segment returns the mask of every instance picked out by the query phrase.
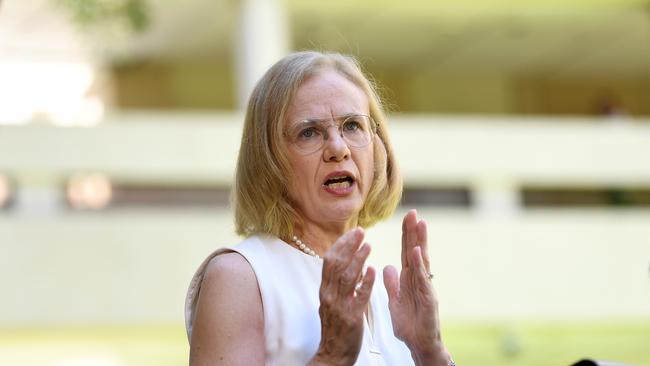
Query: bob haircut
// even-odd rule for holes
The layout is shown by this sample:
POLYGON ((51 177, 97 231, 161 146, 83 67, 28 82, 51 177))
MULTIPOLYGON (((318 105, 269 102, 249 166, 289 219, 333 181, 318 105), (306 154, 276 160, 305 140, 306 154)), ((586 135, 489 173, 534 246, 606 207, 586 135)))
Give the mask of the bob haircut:
POLYGON ((386 129, 385 117, 381 101, 372 82, 365 77, 358 63, 353 57, 335 53, 324 53, 313 51, 291 53, 273 65, 258 82, 252 93, 247 108, 236 171, 233 201, 236 231, 238 235, 248 236, 258 233, 269 233, 285 240, 291 238, 304 222, 289 199, 288 190, 292 172, 287 156, 287 145, 283 135, 284 121, 291 102, 298 89, 304 81, 325 69, 335 70, 362 90, 368 98, 370 116, 376 121, 378 128, 373 143, 375 167, 372 185, 357 218, 357 225, 364 227, 372 226, 377 222, 392 215, 401 198, 402 190, 402 181, 386 129))

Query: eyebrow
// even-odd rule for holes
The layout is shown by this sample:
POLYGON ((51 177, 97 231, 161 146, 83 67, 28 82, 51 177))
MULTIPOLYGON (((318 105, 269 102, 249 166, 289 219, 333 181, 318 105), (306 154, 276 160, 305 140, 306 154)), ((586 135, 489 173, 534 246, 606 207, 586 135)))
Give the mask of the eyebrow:
MULTIPOLYGON (((312 123, 316 123, 329 120, 331 118, 306 118, 297 123, 299 124, 312 123)), ((347 118, 354 116, 358 116, 365 115, 361 113, 351 112, 352 113, 348 113, 338 116, 332 118, 335 120, 339 120, 347 118)))

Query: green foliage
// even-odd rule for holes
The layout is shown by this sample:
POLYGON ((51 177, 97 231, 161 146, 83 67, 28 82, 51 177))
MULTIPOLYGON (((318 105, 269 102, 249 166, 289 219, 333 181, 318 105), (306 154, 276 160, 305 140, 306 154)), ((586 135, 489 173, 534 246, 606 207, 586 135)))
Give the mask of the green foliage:
POLYGON ((146 0, 56 0, 71 12, 74 20, 83 27, 89 27, 110 22, 117 22, 124 23, 128 30, 137 33, 142 32, 147 29, 150 23, 149 9, 146 0))

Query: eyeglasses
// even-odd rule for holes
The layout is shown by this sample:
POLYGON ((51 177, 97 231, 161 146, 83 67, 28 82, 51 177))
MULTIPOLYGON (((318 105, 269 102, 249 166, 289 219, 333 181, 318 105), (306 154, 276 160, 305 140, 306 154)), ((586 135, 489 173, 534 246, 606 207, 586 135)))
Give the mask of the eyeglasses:
POLYGON ((321 149, 330 136, 328 131, 331 126, 336 126, 339 134, 349 147, 353 147, 358 148, 367 146, 371 142, 373 137, 377 130, 377 124, 370 116, 364 115, 348 115, 334 118, 335 123, 331 123, 332 119, 314 119, 304 120, 288 128, 284 134, 297 149, 304 154, 309 154, 317 151, 321 149))

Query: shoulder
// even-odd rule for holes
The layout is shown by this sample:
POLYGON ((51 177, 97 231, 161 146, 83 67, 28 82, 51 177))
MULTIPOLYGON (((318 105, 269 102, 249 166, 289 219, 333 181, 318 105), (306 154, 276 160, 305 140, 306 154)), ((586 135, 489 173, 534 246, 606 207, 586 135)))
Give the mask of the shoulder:
MULTIPOLYGON (((263 331, 264 331, 262 302, 255 274, 251 266, 243 256, 235 252, 226 252, 212 258, 206 267, 200 291, 196 309, 196 316, 192 333, 190 359, 192 363, 201 364, 205 361, 209 364, 217 360, 241 360, 241 357, 263 357, 264 345, 263 331)), ((256 364, 255 360, 250 358, 251 364, 256 364)))
POLYGON ((199 296, 197 312, 197 318, 200 314, 201 307, 209 309, 211 314, 218 315, 219 311, 229 311, 231 307, 238 309, 244 308, 249 311, 262 312, 262 304, 259 287, 257 281, 254 271, 249 262, 240 254, 236 252, 226 252, 211 259, 206 268, 199 296))
POLYGON ((252 280, 256 283, 255 275, 253 269, 248 261, 240 253, 233 251, 229 251, 216 256, 210 260, 206 268, 204 278, 204 285, 221 281, 226 277, 230 280, 237 280, 248 281, 252 280))
POLYGON ((215 287, 219 287, 222 290, 229 288, 235 290, 242 288, 243 290, 250 289, 254 289, 253 293, 259 293, 258 285, 253 264, 264 246, 261 240, 256 236, 251 236, 234 246, 221 248, 210 254, 198 269, 193 278, 193 284, 189 287, 195 289, 194 297, 198 300, 202 295, 198 294, 208 292, 215 287))
POLYGON ((262 308, 261 298, 259 288, 255 274, 249 262, 240 254, 236 252, 226 252, 211 259, 206 268, 199 296, 199 308, 196 310, 201 310, 201 305, 220 305, 216 308, 213 306, 208 306, 212 311, 227 307, 232 304, 237 304, 237 307, 241 307, 241 304, 248 304, 245 306, 255 307, 258 303, 260 312, 262 308))

